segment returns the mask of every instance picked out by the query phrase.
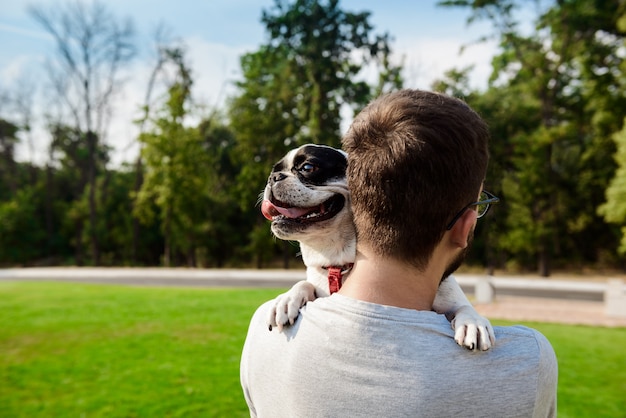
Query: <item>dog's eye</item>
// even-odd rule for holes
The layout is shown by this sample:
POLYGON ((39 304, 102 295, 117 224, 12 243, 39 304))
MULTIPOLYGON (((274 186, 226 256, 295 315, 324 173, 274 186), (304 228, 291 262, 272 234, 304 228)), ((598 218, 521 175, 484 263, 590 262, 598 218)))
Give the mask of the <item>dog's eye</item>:
POLYGON ((314 165, 310 163, 306 163, 301 166, 300 171, 304 172, 309 173, 313 172, 317 170, 317 167, 314 165))

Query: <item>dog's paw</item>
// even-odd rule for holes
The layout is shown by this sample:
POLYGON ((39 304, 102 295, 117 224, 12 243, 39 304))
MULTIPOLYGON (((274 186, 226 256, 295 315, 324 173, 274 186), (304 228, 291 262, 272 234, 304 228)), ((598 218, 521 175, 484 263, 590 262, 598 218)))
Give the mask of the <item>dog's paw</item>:
POLYGON ((267 323, 270 331, 275 327, 281 333, 284 326, 288 324, 292 326, 299 314, 299 309, 308 302, 315 299, 315 289, 313 285, 305 280, 297 283, 287 292, 278 296, 275 300, 273 307, 269 310, 268 314, 267 323))
POLYGON ((455 331, 455 340, 458 344, 471 350, 480 350, 484 351, 488 350, 495 345, 495 338, 494 331, 489 320, 480 315, 470 306, 462 306, 456 313, 454 318, 451 322, 451 326, 455 331))

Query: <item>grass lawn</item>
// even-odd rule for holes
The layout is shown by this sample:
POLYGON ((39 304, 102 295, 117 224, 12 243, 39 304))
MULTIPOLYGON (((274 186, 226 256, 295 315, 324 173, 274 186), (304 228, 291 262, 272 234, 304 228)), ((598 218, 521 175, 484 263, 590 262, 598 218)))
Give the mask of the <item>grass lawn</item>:
MULTIPOLYGON (((239 358, 249 319, 256 306, 278 294, 279 290, 252 290, 148 288, 43 282, 0 282, 0 417, 139 417, 248 416, 239 383, 239 358)), ((544 333, 552 343, 559 359, 559 417, 626 417, 626 328, 612 329, 544 324, 528 324, 544 333)))
POLYGON ((249 320, 256 306, 278 294, 277 290, 230 290, 146 288, 58 283, 0 282, 0 417, 138 417, 249 416, 238 380, 239 359, 249 320))

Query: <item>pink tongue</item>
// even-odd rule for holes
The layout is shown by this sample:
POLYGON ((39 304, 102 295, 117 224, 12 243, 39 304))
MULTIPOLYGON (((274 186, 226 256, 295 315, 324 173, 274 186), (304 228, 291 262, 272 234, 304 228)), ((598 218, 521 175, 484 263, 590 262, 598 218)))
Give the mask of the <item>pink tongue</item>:
POLYGON ((269 220, 273 220, 273 217, 280 215, 290 218, 297 218, 306 214, 310 212, 312 208, 298 208, 294 207, 290 208, 285 208, 276 206, 268 200, 263 200, 261 207, 261 210, 264 216, 269 220))

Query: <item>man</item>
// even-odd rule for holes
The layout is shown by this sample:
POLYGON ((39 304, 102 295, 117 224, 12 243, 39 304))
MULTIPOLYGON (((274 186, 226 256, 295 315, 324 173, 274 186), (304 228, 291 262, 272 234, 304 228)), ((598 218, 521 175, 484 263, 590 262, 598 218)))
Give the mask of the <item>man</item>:
POLYGON ((430 310, 440 281, 459 267, 469 247, 478 216, 485 213, 488 203, 479 202, 488 162, 488 128, 479 116, 461 100, 431 92, 405 90, 377 98, 356 117, 342 144, 349 157, 347 174, 357 235, 357 258, 349 278, 337 294, 307 303, 295 324, 282 333, 266 331, 265 323, 267 304, 263 305, 253 317, 241 360, 241 381, 252 416, 269 417, 353 417, 362 416, 385 417, 415 416, 426 417, 543 417, 556 415, 557 362, 552 346, 539 332, 523 327, 495 327, 497 346, 486 352, 463 350, 456 343, 448 319, 430 310))

